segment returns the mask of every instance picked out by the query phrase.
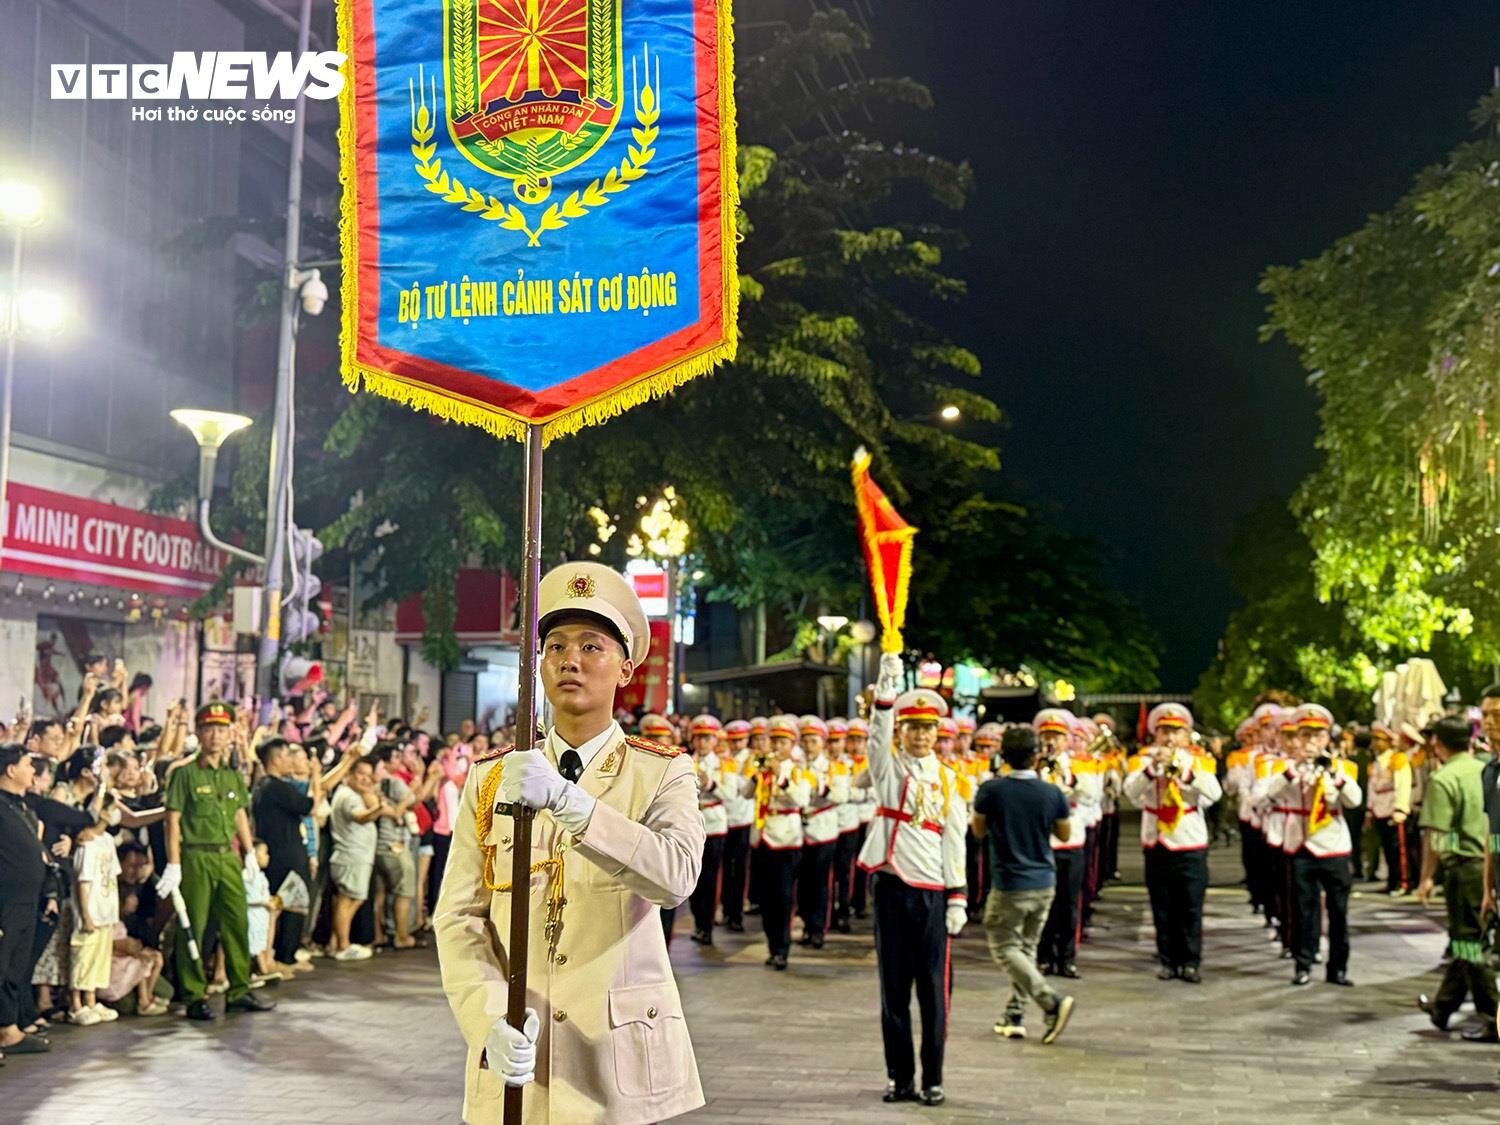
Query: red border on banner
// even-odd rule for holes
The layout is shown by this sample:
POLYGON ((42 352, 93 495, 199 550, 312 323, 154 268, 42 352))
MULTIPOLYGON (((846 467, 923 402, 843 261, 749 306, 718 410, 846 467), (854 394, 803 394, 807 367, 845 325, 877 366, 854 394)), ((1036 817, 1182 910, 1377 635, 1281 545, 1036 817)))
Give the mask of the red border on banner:
POLYGON ((375 59, 372 0, 351 0, 360 16, 352 45, 356 94, 355 183, 345 187, 355 191, 360 219, 357 271, 360 301, 355 363, 443 391, 446 395, 500 410, 534 423, 543 423, 720 346, 726 336, 725 312, 722 179, 722 124, 717 115, 724 100, 718 88, 722 45, 714 0, 694 0, 699 209, 699 323, 538 393, 379 344, 380 297, 378 184, 377 180, 378 120, 375 111, 375 59))

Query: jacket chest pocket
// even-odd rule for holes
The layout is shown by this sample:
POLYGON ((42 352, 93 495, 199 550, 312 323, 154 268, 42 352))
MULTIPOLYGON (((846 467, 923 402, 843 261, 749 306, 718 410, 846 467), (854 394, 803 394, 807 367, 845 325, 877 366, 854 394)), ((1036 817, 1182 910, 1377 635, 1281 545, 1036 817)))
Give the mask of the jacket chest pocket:
POLYGON ((617 1083, 622 1094, 631 1097, 663 1094, 682 1086, 693 1071, 691 1045, 677 992, 669 983, 619 987, 609 991, 609 1016, 617 1083))

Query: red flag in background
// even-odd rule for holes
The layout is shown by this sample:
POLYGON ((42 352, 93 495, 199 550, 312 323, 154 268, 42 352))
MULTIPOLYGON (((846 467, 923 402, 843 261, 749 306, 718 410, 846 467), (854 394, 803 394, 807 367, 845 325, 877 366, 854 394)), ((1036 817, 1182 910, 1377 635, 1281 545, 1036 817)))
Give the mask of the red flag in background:
POLYGON ((908 524, 896 511, 883 491, 869 476, 870 454, 862 447, 855 452, 852 468, 860 540, 867 564, 874 598, 882 628, 881 648, 883 652, 900 652, 903 647, 901 631, 906 613, 913 544, 917 529, 908 524))

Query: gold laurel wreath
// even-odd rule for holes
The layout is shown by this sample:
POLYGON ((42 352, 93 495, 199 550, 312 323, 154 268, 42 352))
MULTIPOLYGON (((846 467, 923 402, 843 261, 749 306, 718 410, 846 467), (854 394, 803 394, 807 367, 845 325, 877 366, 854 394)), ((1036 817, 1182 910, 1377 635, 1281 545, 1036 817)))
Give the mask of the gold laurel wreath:
MULTIPOLYGON (((631 129, 635 143, 628 147, 628 155, 605 175, 590 182, 587 187, 571 192, 562 202, 548 205, 533 228, 522 208, 463 184, 456 177, 444 170, 432 139, 435 131, 434 113, 428 109, 425 96, 412 109, 410 148, 417 172, 426 182, 426 189, 484 220, 499 222, 502 228, 525 233, 529 246, 538 246, 542 233, 562 228, 608 202, 645 175, 655 153, 660 111, 656 93, 650 82, 648 68, 648 79, 635 98, 635 126, 631 129)), ((434 108, 436 103, 434 79, 434 108)))

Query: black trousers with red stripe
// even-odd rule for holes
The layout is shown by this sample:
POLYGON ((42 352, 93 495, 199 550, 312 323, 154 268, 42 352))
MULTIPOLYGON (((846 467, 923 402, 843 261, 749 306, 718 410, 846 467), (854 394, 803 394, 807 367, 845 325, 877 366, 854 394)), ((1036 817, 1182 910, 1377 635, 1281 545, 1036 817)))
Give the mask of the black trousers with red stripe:
POLYGON ((689 904, 696 930, 711 937, 712 933, 719 887, 719 876, 726 838, 723 834, 705 837, 702 865, 699 879, 689 899, 689 904))
POLYGON ((801 853, 801 848, 773 849, 762 845, 753 850, 760 860, 760 903, 763 925, 769 952, 773 955, 787 957, 790 951, 790 928, 793 906, 793 899, 801 853))
POLYGON ((730 827, 725 838, 722 860, 721 897, 724 922, 729 923, 743 923, 749 851, 750 826, 730 827))
POLYGON ((1082 890, 1087 859, 1087 848, 1054 849, 1056 873, 1056 889, 1037 951, 1038 964, 1060 967, 1076 962, 1082 890))
POLYGON ((841 833, 835 844, 833 863, 833 891, 834 895, 833 916, 837 923, 847 923, 849 919, 853 886, 856 878, 862 878, 862 874, 856 871, 854 865, 860 848, 861 834, 856 828, 841 833))
POLYGON ((949 941, 946 928, 946 896, 943 891, 914 888, 890 873, 880 872, 873 875, 874 933, 880 984, 882 1033, 887 1076, 901 1088, 913 1084, 915 1076, 910 997, 915 986, 922 1029, 921 1049, 922 1087, 941 1086, 949 1000, 949 941))
POLYGON ((1209 877, 1206 848, 1174 851, 1159 845, 1144 849, 1145 873, 1156 936, 1158 956, 1163 965, 1174 968, 1198 967, 1201 961, 1203 904, 1209 877))
POLYGON ((798 875, 797 898, 798 913, 804 924, 804 938, 822 938, 828 928, 832 869, 837 841, 831 840, 823 843, 804 842, 798 875))

